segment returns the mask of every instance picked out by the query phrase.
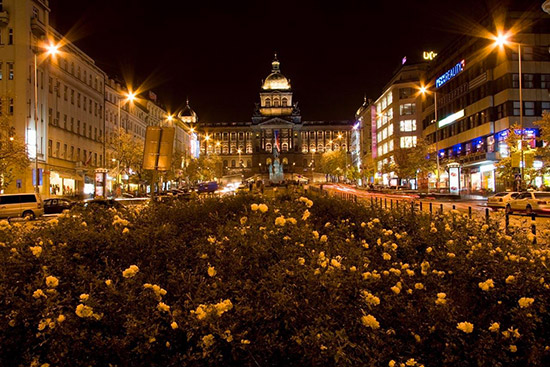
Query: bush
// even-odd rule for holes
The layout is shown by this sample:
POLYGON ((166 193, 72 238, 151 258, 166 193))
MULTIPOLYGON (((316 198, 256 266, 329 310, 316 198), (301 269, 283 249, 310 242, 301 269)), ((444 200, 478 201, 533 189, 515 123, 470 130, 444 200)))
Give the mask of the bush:
POLYGON ((542 245, 531 245, 527 237, 519 234, 511 237, 501 232, 497 224, 470 220, 455 212, 444 216, 412 215, 409 207, 387 211, 320 196, 301 197, 289 193, 272 198, 244 195, 229 198, 155 203, 142 209, 121 212, 111 209, 73 211, 49 222, 34 224, 0 224, 0 326, 0 366, 38 365, 67 366, 200 366, 223 365, 246 366, 320 366, 335 365, 410 366, 485 365, 496 366, 549 366, 550 339, 548 249, 542 245))

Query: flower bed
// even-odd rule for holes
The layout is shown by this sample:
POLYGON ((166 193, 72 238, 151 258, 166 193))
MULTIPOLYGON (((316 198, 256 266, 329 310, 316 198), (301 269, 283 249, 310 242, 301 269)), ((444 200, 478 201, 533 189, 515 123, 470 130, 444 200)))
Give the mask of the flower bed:
POLYGON ((455 213, 442 216, 412 215, 409 207, 385 211, 319 196, 281 195, 273 199, 245 195, 230 198, 185 202, 160 203, 144 209, 127 211, 73 212, 52 221, 36 225, 0 223, 0 366, 182 366, 186 365, 287 366, 367 365, 372 366, 520 366, 546 366, 550 364, 550 275, 547 268, 550 252, 542 245, 532 245, 525 236, 508 237, 493 224, 470 220, 455 213))

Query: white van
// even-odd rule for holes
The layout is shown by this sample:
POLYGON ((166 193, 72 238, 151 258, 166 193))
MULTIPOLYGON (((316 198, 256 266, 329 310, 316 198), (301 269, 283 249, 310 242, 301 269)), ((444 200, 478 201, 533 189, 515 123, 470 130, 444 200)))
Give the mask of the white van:
POLYGON ((29 219, 33 219, 44 214, 43 202, 39 194, 35 193, 26 193, 24 194, 12 194, 0 195, 0 217, 4 218, 9 217, 28 217, 29 219))

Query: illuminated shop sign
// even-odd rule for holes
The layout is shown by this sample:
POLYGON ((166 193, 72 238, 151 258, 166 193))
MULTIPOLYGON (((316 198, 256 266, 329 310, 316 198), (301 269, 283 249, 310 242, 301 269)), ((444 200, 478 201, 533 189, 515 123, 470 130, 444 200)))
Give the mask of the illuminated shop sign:
POLYGON ((442 75, 436 79, 436 88, 439 88, 445 84, 457 75, 464 70, 465 64, 465 60, 462 60, 442 75))
POLYGON ((430 61, 434 59, 437 55, 438 54, 433 51, 423 51, 423 59, 426 60, 430 60, 430 61))
POLYGON ((450 115, 443 119, 438 122, 438 128, 440 128, 449 124, 463 117, 464 117, 465 112, 464 109, 450 115))

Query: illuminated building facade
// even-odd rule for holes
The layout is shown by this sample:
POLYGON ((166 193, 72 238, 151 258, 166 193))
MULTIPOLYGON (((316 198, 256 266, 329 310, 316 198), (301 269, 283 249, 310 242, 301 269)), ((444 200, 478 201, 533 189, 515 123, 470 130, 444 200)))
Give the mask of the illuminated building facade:
MULTIPOLYGON (((480 37, 462 36, 438 54, 430 64, 426 76, 426 85, 430 90, 430 95, 423 99, 422 106, 423 113, 422 120, 423 136, 431 145, 433 151, 438 151, 441 168, 439 187, 457 192, 474 192, 499 191, 505 189, 505 184, 498 179, 495 168, 499 160, 509 154, 505 141, 508 128, 520 121, 518 46, 501 50, 492 46, 494 41, 480 37), (437 120, 435 112, 435 100, 437 100, 437 120)), ((550 17, 539 10, 532 12, 508 11, 502 27, 508 28, 522 20, 530 25, 513 37, 513 41, 522 43, 522 61, 523 123, 525 130, 525 138, 534 146, 538 131, 533 123, 541 118, 542 112, 550 109, 550 56, 548 52, 550 41, 550 17)), ((494 12, 480 23, 487 29, 494 29, 494 12)), ((432 188, 437 186, 435 174, 429 183, 432 188)), ((542 184, 542 178, 538 178, 537 185, 542 184)))
MULTIPOLYGON (((418 86, 428 64, 424 63, 403 64, 396 72, 384 89, 384 93, 373 102, 365 106, 361 114, 362 118, 369 127, 370 137, 369 143, 363 143, 372 148, 372 162, 374 174, 374 183, 388 185, 400 185, 399 179, 390 168, 391 164, 394 160, 394 150, 401 148, 408 148, 416 146, 417 141, 421 134, 421 97, 418 91, 418 86)), ((410 182, 411 187, 416 187, 416 182, 410 182)), ((362 141, 367 142, 367 133, 362 141)))
MULTIPOLYGON (((280 63, 275 56, 271 72, 262 84, 260 92, 260 101, 257 105, 250 122, 218 122, 214 123, 200 122, 198 128, 201 154, 218 154, 222 161, 222 175, 248 178, 255 175, 258 179, 268 180, 276 164, 274 159, 278 158, 286 181, 302 177, 319 181, 324 180, 325 176, 315 170, 324 152, 341 149, 349 153, 353 121, 303 121, 300 111, 294 101, 290 81, 280 72, 280 63)), ((347 162, 351 164, 351 156, 347 162)))

